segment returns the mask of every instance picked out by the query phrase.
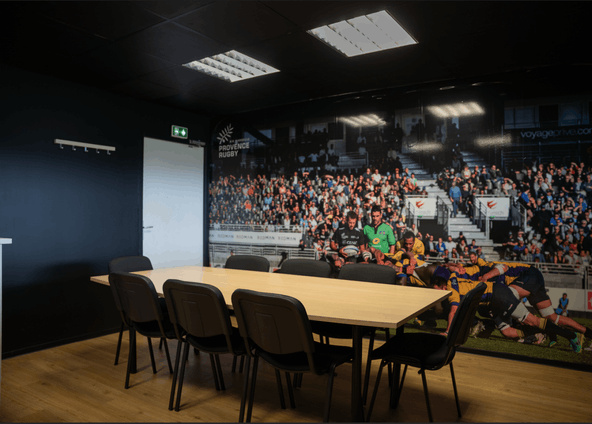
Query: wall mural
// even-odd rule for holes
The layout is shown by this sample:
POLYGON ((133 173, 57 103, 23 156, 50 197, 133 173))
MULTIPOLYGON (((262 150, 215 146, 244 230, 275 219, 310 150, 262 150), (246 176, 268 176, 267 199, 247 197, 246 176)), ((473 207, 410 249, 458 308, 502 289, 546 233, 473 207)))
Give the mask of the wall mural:
MULTIPOLYGON (((271 123, 266 111, 258 118, 234 117, 220 121, 212 132, 209 197, 210 259, 213 266, 222 266, 229 254, 252 253, 268 255, 276 268, 288 256, 330 261, 336 273, 350 262, 374 262, 400 269, 399 283, 447 289, 460 297, 484 275, 489 276, 488 296, 475 323, 467 347, 592 367, 592 287, 589 283, 592 243, 592 182, 591 164, 592 140, 588 99, 552 104, 544 100, 515 103, 498 101, 485 95, 451 98, 444 95, 415 103, 421 106, 392 105, 374 109, 363 107, 325 114, 294 111, 295 120, 284 116, 271 123), (512 317, 499 317, 509 301, 516 311, 512 317)), ((452 301, 408 324, 409 331, 446 331, 452 301)))

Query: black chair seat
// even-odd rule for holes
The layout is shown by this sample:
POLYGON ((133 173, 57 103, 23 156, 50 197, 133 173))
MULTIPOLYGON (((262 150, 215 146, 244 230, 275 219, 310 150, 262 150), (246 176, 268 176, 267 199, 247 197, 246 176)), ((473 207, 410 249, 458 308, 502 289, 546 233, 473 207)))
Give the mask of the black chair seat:
MULTIPOLYGON (((224 334, 208 337, 198 337, 188 334, 185 338, 192 346, 206 353, 228 353, 229 349, 227 339, 224 334)), ((233 334, 229 337, 232 344, 233 352, 237 355, 242 355, 246 353, 246 351, 243 340, 238 333, 233 331, 233 334)))
MULTIPOLYGON (((314 342, 314 351, 313 355, 315 368, 314 372, 319 375, 327 373, 333 364, 338 365, 351 361, 353 357, 353 351, 352 347, 327 345, 316 342, 314 342)), ((256 349, 256 354, 274 367, 290 372, 302 373, 311 371, 307 354, 304 352, 299 352, 288 354, 273 354, 260 349, 256 349)))
MULTIPOLYGON (((162 333, 158 321, 151 321, 147 322, 136 322, 132 323, 133 328, 141 334, 146 337, 155 338, 162 338, 162 333)), ((170 321, 163 321, 162 326, 165 334, 168 339, 176 339, 175 331, 173 325, 170 321)))
POLYGON ((420 368, 431 370, 432 369, 439 368, 453 360, 455 351, 450 352, 450 350, 446 344, 446 337, 438 334, 426 333, 405 333, 392 338, 380 347, 374 350, 370 356, 372 360, 381 359, 391 362, 411 365, 420 368))

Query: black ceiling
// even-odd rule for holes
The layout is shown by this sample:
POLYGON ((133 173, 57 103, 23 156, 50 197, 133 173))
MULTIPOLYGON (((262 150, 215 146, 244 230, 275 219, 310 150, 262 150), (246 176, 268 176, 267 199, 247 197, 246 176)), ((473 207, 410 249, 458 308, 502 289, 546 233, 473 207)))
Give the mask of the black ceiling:
POLYGON ((138 98, 211 116, 225 115, 316 99, 402 87, 446 86, 463 81, 467 84, 484 81, 521 82, 520 90, 530 89, 541 91, 589 82, 591 33, 588 22, 591 10, 590 2, 435 2, 211 1, 170 0, 166 1, 86 1, 0 2, 0 56, 3 63, 138 98), (417 45, 351 58, 347 58, 306 33, 307 29, 384 9, 388 10, 418 41, 417 45), (228 83, 180 66, 184 63, 232 49, 237 50, 275 67, 280 73, 241 82, 228 83))

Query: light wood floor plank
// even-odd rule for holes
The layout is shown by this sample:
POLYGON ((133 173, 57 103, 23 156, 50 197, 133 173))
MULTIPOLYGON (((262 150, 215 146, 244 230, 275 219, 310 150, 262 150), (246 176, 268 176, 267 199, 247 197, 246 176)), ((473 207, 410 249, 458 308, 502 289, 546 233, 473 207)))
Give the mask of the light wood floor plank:
MULTIPOLYGON (((124 384, 127 361, 127 339, 123 344, 119 366, 113 365, 117 334, 107 336, 4 360, 0 412, 0 422, 233 422, 237 421, 242 390, 242 374, 230 372, 232 359, 230 355, 221 355, 226 391, 216 392, 208 355, 190 353, 180 412, 172 412, 167 409, 172 377, 169 373, 164 352, 155 348, 158 373, 152 374, 146 340, 139 337, 138 373, 131 376, 131 388, 125 391, 124 384)), ((455 370, 463 417, 457 420, 449 368, 427 374, 434 420, 442 422, 589 422, 592 418, 592 374, 523 362, 458 353, 454 361, 455 370)), ((288 409, 280 409, 274 371, 261 361, 253 417, 253 422, 319 422, 322 418, 326 386, 326 376, 305 375, 302 389, 295 391, 297 409, 290 409, 284 380, 284 392, 288 409)), ((426 422, 427 416, 421 380, 415 368, 408 371, 399 409, 389 410, 387 381, 383 378, 371 421, 380 422, 426 422)), ((344 365, 338 368, 334 388, 331 421, 350 422, 349 410, 351 366, 344 365)), ((168 342, 173 361, 177 342, 168 342)), ((371 391, 378 366, 374 363, 371 381, 371 391)))

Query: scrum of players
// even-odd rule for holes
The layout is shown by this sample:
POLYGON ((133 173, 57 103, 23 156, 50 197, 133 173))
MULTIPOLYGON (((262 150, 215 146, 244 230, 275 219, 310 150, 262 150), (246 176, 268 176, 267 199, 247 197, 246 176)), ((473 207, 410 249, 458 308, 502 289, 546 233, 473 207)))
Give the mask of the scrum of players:
POLYGON ((484 317, 490 317, 503 336, 521 341, 527 340, 539 344, 548 336, 553 346, 559 336, 567 339, 572 350, 577 353, 581 352, 585 338, 592 339, 592 330, 565 316, 557 315, 546 292, 544 278, 538 269, 527 264, 510 262, 487 262, 473 253, 470 254, 470 263, 464 265, 452 263, 428 263, 424 261, 424 245, 409 231, 405 232, 401 241, 396 243, 392 228, 383 222, 380 207, 373 207, 371 215, 373 225, 366 225, 362 231, 357 224, 357 214, 349 212, 346 218, 347 225, 337 230, 331 242, 331 249, 337 253, 327 254, 327 259, 337 271, 346 264, 357 262, 368 263, 372 262, 394 268, 397 272, 396 284, 451 291, 448 301, 425 313, 420 319, 432 320, 436 317, 445 317, 449 326, 443 334, 446 335, 463 296, 480 282, 484 282, 487 286, 479 307, 479 314, 484 317), (541 317, 530 312, 522 301, 525 297, 541 317))

